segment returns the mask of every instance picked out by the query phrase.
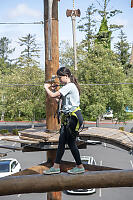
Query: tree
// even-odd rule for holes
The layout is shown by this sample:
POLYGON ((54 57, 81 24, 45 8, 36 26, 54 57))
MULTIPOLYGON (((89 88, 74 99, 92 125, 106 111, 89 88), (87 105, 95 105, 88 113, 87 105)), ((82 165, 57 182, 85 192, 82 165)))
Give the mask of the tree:
POLYGON ((20 57, 18 58, 18 62, 17 62, 19 65, 25 67, 23 66, 28 66, 28 67, 36 65, 40 64, 39 63, 39 62, 35 60, 39 58, 40 58, 39 51, 40 53, 40 49, 38 44, 36 44, 35 34, 34 36, 29 33, 29 34, 24 37, 20 38, 19 37, 19 42, 20 46, 24 47, 24 49, 21 53, 20 57))
POLYGON ((96 10, 93 4, 92 5, 88 7, 86 12, 86 16, 82 18, 81 19, 79 22, 80 26, 79 24, 77 28, 81 31, 84 32, 85 32, 85 40, 82 41, 88 44, 86 44, 88 50, 90 49, 91 45, 92 42, 94 38, 94 34, 96 30, 96 20, 94 18, 95 13, 96 15, 97 9, 96 10))
POLYGON ((118 62, 118 58, 116 54, 112 51, 110 49, 106 49, 101 45, 95 45, 95 47, 90 50, 88 54, 84 55, 84 60, 79 61, 78 66, 79 64, 78 69, 79 69, 77 73, 78 79, 81 84, 81 90, 82 88, 81 97, 81 106, 83 113, 85 119, 96 119, 104 113, 106 112, 106 111, 109 107, 113 110, 115 118, 116 117, 122 120, 126 117, 125 108, 126 105, 132 102, 132 101, 129 94, 129 86, 127 85, 122 85, 121 83, 125 82, 126 80, 126 76, 123 72, 123 70, 122 66, 120 62, 118 62), (93 84, 91 85, 86 85, 88 84, 93 84), (101 85, 96 85, 99 84, 101 85))
POLYGON ((45 94, 44 90, 43 85, 44 80, 44 73, 39 67, 34 66, 32 67, 17 68, 13 70, 15 71, 7 77, 5 77, 5 82, 9 81, 8 82, 8 84, 13 84, 12 87, 5 87, 6 92, 5 96, 6 100, 6 108, 5 115, 7 119, 20 119, 34 120, 32 119, 40 120, 40 119, 45 117, 45 94), (28 75, 30 74, 31 76, 28 75), (38 86, 41 85, 42 85, 42 86, 38 86))
POLYGON ((0 40, 0 57, 4 62, 9 61, 9 55, 13 53, 15 50, 15 48, 11 49, 9 48, 9 44, 12 42, 6 37, 2 37, 0 40))
MULTIPOLYGON (((119 10, 108 11, 107 8, 110 1, 111 0, 104 0, 104 2, 103 9, 98 11, 100 12, 99 13, 102 18, 102 19, 99 31, 96 36, 96 38, 97 38, 95 42, 101 44, 106 48, 111 48, 111 36, 113 29, 115 30, 120 28, 123 26, 119 25, 121 26, 115 25, 110 25, 109 27, 108 22, 108 20, 116 15, 117 14, 122 12, 119 10)), ((102 7, 100 3, 99 3, 101 7, 102 7)))
MULTIPOLYGON (((100 6, 102 9, 103 10, 98 10, 98 12, 102 18, 103 21, 104 17, 107 21, 110 20, 110 19, 118 14, 122 13, 122 11, 116 9, 114 10, 108 10, 109 2, 110 4, 111 0, 103 0, 103 4, 99 3, 99 1, 97 1, 100 6)), ((122 25, 110 24, 109 26, 109 30, 112 31, 119 29, 123 27, 122 25)))
POLYGON ((81 25, 77 28, 80 28, 78 29, 85 32, 85 40, 83 40, 84 44, 86 44, 86 47, 87 45, 89 50, 90 45, 91 40, 92 42, 92 38, 96 38, 96 43, 103 44, 105 48, 110 48, 111 44, 111 35, 112 31, 116 30, 122 27, 122 25, 120 25, 112 24, 108 25, 108 22, 111 18, 120 13, 123 13, 119 10, 114 10, 108 11, 108 4, 109 4, 111 0, 102 0, 103 4, 99 3, 99 1, 97 1, 100 7, 100 9, 95 9, 91 6, 86 9, 90 12, 88 12, 85 19, 89 22, 85 23, 83 23, 84 17, 83 20, 81 18, 81 25), (97 34, 94 32, 92 32, 92 31, 94 27, 96 31, 96 27, 95 25, 97 21, 94 19, 93 18, 95 12, 98 12, 102 19, 101 18, 101 22, 99 30, 97 34))
POLYGON ((4 37, 3 36, 0 40, 0 70, 2 74, 3 75, 11 73, 12 70, 15 66, 15 64, 10 63, 14 60, 13 59, 9 59, 9 57, 15 50, 15 48, 12 48, 12 50, 9 46, 9 45, 11 42, 8 38, 4 37))
POLYGON ((120 62, 121 62, 122 65, 125 72, 126 74, 128 70, 131 66, 129 63, 130 55, 129 51, 130 47, 129 43, 127 41, 127 37, 121 29, 120 34, 118 37, 120 40, 114 45, 116 46, 114 46, 119 57, 118 57, 120 62))
POLYGON ((98 33, 96 37, 97 39, 96 38, 95 43, 97 43, 101 44, 106 48, 111 48, 111 33, 112 35, 111 31, 109 31, 107 23, 107 19, 104 17, 106 16, 104 16, 101 22, 101 25, 98 33))

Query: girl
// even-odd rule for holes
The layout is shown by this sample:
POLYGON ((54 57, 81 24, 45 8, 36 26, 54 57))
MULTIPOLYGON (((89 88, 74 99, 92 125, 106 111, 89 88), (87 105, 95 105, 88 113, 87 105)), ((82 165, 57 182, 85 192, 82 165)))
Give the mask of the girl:
POLYGON ((81 126, 83 122, 83 118, 79 107, 80 103, 80 99, 79 95, 80 93, 80 89, 78 83, 76 79, 71 73, 69 69, 64 67, 62 67, 57 70, 57 75, 59 79, 59 80, 64 86, 57 91, 56 92, 52 92, 49 88, 50 88, 51 84, 45 84, 44 87, 48 95, 53 98, 61 98, 62 102, 62 106, 61 110, 62 114, 61 121, 61 125, 59 141, 56 157, 54 164, 50 169, 43 172, 45 174, 51 174, 60 173, 60 163, 65 150, 65 144, 67 143, 76 162, 76 167, 66 172, 73 174, 81 173, 85 172, 84 168, 81 162, 80 154, 78 148, 76 144, 76 136, 78 135, 78 131, 81 126))

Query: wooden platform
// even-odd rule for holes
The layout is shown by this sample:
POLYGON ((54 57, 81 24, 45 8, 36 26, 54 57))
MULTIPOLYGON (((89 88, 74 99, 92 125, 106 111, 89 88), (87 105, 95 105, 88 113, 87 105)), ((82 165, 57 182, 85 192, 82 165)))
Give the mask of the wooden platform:
POLYGON ((29 128, 31 129, 27 129, 19 132, 19 135, 20 139, 36 141, 41 142, 52 142, 57 143, 59 139, 59 132, 53 133, 48 133, 45 128, 29 128))
MULTIPOLYGON (((19 132, 19 136, 14 137, 10 137, 6 136, 5 137, 1 137, 0 140, 4 140, 12 142, 20 143, 23 150, 24 151, 38 151, 43 150, 47 151, 48 150, 57 149, 58 145, 59 135, 59 133, 49 133, 43 128, 31 128, 19 132)), ((103 142, 111 144, 131 152, 132 154, 133 152, 133 134, 131 133, 115 129, 107 128, 95 127, 91 127, 87 129, 85 129, 81 132, 80 133, 79 138, 83 141, 77 141, 79 148, 86 148, 86 145, 84 141, 89 140, 87 139, 95 140, 99 140, 103 142)), ((68 148, 67 146, 66 144, 66 148, 68 148)))
POLYGON ((84 139, 86 138, 88 139, 95 140, 99 140, 103 142, 111 144, 121 148, 132 152, 133 148, 133 133, 131 133, 123 131, 116 129, 107 128, 95 127, 91 127, 81 132, 80 133, 80 137, 84 139))

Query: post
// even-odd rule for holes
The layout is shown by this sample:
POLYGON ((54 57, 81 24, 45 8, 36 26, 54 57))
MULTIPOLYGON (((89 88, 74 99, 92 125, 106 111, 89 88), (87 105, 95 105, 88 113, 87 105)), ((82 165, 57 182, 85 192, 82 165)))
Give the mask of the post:
MULTIPOLYGON (((58 70, 59 66, 59 56, 58 37, 58 0, 44 0, 44 26, 45 44, 45 79, 46 81, 52 78, 52 75, 56 75, 56 71, 58 70), (49 1, 52 1, 52 19, 48 19, 48 11, 50 8, 48 10, 48 5, 49 1), (47 34, 51 31, 48 32, 48 31, 51 27, 52 25, 51 39, 50 36, 47 34), (49 49, 51 45, 51 59, 49 59, 49 49), (50 20, 52 24, 51 25, 50 27, 50 20)), ((58 129, 58 125, 57 118, 53 115, 55 115, 57 109, 57 105, 54 99, 50 98, 47 95, 46 97, 46 127, 49 132, 55 131, 58 129)))
MULTIPOLYGON (((52 75, 56 75, 56 71, 58 70, 59 66, 59 60, 58 33, 58 0, 44 0, 44 26, 45 46, 45 79, 46 81, 52 78, 52 75)), ((54 99, 48 97, 48 95, 46 95, 46 126, 47 132, 51 132, 49 133, 55 132, 59 129, 58 125, 58 121, 56 116, 55 116, 57 109, 57 105, 54 99)), ((61 200, 61 192, 50 192, 48 193, 47 194, 47 200, 61 200)), ((52 162, 54 162, 56 151, 54 150, 52 151, 48 151, 47 154, 47 160, 49 160, 52 162)))
POLYGON ((67 8, 66 15, 67 17, 71 16, 72 24, 73 38, 73 44, 74 58, 74 69, 77 70, 77 54, 76 39, 76 16, 80 17, 80 10, 78 9, 79 10, 74 10, 74 7, 73 10, 68 10, 67 8))
POLYGON ((74 69, 77 70, 77 53, 76 48, 77 50, 76 43, 76 19, 75 15, 72 15, 71 20, 72 18, 72 22, 73 36, 73 44, 74 58, 74 69))

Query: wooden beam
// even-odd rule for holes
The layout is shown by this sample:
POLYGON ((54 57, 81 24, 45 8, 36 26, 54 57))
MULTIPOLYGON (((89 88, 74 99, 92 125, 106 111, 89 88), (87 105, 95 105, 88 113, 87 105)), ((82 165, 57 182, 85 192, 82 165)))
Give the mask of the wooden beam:
POLYGON ((22 151, 23 148, 19 147, 12 146, 8 145, 0 145, 0 148, 9 149, 13 150, 22 151))
MULTIPOLYGON (((47 153, 49 154, 48 159, 48 161, 37 166, 33 166, 27 169, 21 171, 12 175, 13 176, 31 175, 36 174, 43 174, 43 171, 53 166, 53 160, 55 155, 55 151, 52 150, 53 154, 51 153, 52 154, 47 153)), ((117 170, 121 170, 121 169, 109 167, 103 166, 94 165, 84 164, 84 167, 86 171, 102 171, 117 170)), ((60 165, 61 171, 62 172, 67 172, 67 170, 72 168, 75 167, 75 162, 63 161, 61 161, 61 167, 60 165)))
POLYGON ((37 175, 21 176, 17 176, 19 177, 13 176, 7 177, 0 179, 0 196, 17 194, 32 193, 54 192, 59 191, 69 190, 81 188, 83 189, 88 188, 102 188, 123 187, 133 187, 133 170, 115 170, 111 171, 107 171, 87 172, 83 174, 77 175, 69 175, 65 173, 57 175, 37 175))

